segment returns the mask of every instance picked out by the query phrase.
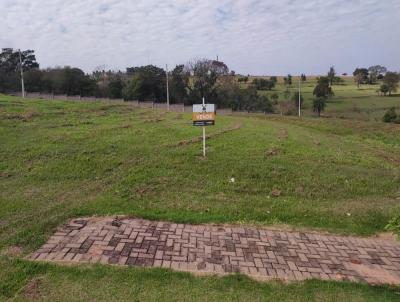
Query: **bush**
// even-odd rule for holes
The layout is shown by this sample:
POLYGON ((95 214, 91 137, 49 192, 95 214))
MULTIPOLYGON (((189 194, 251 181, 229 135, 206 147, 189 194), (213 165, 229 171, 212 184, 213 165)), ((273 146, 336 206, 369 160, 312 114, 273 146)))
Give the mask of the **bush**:
POLYGON ((383 117, 383 122, 388 123, 398 123, 399 121, 399 117, 396 112, 394 106, 387 111, 383 117))
POLYGON ((247 83, 248 79, 248 77, 246 76, 244 77, 240 77, 238 78, 238 82, 242 82, 247 83))
POLYGON ((398 215, 390 220, 388 224, 386 225, 385 230, 390 231, 394 233, 400 238, 400 215, 398 215))
POLYGON ((254 79, 252 83, 256 88, 258 90, 270 90, 274 88, 275 84, 276 83, 270 80, 264 79, 260 78, 262 79, 254 79))
POLYGON ((317 98, 313 100, 313 111, 318 113, 318 115, 319 117, 324 110, 325 110, 326 104, 326 99, 322 97, 317 97, 317 98))
POLYGON ((278 103, 279 95, 277 93, 273 93, 271 96, 272 101, 274 105, 277 105, 278 103))
POLYGON ((379 91, 385 96, 386 96, 389 91, 389 89, 388 85, 384 84, 383 83, 380 87, 379 91))

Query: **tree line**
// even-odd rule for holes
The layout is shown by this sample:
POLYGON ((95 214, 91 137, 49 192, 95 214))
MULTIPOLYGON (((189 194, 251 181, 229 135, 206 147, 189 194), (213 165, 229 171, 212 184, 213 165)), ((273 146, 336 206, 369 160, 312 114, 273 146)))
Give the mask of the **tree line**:
POLYGON ((379 65, 375 65, 368 68, 356 68, 353 73, 354 79, 359 89, 362 84, 372 85, 376 84, 381 83, 380 87, 377 90, 377 92, 384 96, 388 95, 392 95, 392 93, 397 91, 399 85, 400 79, 400 74, 395 72, 388 71, 386 67, 379 65))
MULTIPOLYGON (((167 100, 166 89, 167 74, 165 69, 153 65, 129 67, 124 71, 98 70, 90 74, 86 74, 80 69, 67 66, 44 69, 40 69, 33 50, 21 51, 22 67, 19 61, 19 52, 10 48, 4 48, 0 54, 0 92, 4 93, 19 91, 21 87, 19 71, 23 70, 26 91, 60 94, 103 97, 118 99, 163 102, 167 100)), ((202 98, 214 103, 221 108, 231 108, 235 110, 261 111, 272 112, 272 105, 268 97, 259 95, 258 90, 273 89, 277 79, 273 77, 269 80, 260 80, 245 89, 241 89, 234 72, 229 70, 228 66, 223 62, 214 60, 202 59, 197 59, 184 64, 177 65, 173 70, 168 72, 168 80, 171 103, 183 103, 187 105, 201 102, 202 98)))
MULTIPOLYGON (((20 75, 20 69, 24 71, 25 87, 27 91, 60 94, 102 97, 114 99, 134 100, 160 102, 165 102, 167 98, 166 86, 167 71, 162 68, 152 65, 129 67, 124 71, 98 70, 87 75, 82 69, 67 66, 44 69, 40 69, 33 50, 17 51, 10 48, 4 48, 0 54, 0 93, 13 92, 21 90, 20 75)), ((189 105, 196 103, 200 103, 203 97, 209 102, 213 102, 220 108, 231 108, 235 110, 273 112, 274 105, 278 105, 279 94, 274 93, 269 97, 258 92, 265 90, 272 91, 278 82, 277 77, 261 78, 253 78, 252 82, 248 84, 250 76, 236 76, 234 71, 230 71, 225 63, 217 60, 197 59, 184 64, 176 65, 168 74, 169 95, 171 103, 182 103, 189 105)), ((357 85, 382 83, 378 91, 382 95, 390 95, 397 90, 400 77, 398 73, 388 71, 385 67, 378 65, 367 68, 357 68, 353 73, 357 85)), ((331 86, 345 82, 336 73, 333 65, 325 76, 317 77, 317 83, 313 91, 313 109, 319 116, 325 108, 329 100, 334 94, 331 86)), ((293 76, 289 74, 283 78, 285 89, 283 93, 284 100, 279 103, 295 101, 289 106, 288 115, 298 108, 299 95, 297 91, 293 96, 289 89, 293 83, 293 76)), ((302 74, 300 78, 302 82, 306 81, 306 75, 302 74)), ((304 106, 301 95, 300 107, 304 106)))

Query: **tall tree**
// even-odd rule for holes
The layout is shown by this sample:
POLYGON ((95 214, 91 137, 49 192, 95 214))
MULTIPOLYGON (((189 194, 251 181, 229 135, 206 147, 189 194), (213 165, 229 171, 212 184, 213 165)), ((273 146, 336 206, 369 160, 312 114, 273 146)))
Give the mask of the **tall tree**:
POLYGON ((124 90, 124 95, 126 99, 131 100, 135 99, 143 101, 153 101, 158 102, 165 101, 166 97, 166 74, 164 69, 152 65, 148 65, 146 66, 127 68, 127 72, 130 77, 130 79, 127 85, 124 90))
POLYGON ((123 79, 120 75, 116 74, 118 75, 112 75, 108 83, 108 94, 107 96, 112 99, 121 99, 123 96, 123 91, 125 84, 124 80, 123 79))
POLYGON ((332 86, 335 78, 336 74, 334 67, 335 66, 331 66, 329 71, 328 72, 327 76, 329 80, 329 86, 332 86))
POLYGON ((383 77, 383 76, 387 71, 386 67, 379 65, 375 65, 368 68, 369 76, 369 84, 375 84, 379 78, 383 77))
MULTIPOLYGON (((299 106, 299 91, 297 91, 293 94, 292 99, 294 102, 297 109, 299 106)), ((302 95, 300 93, 300 106, 302 109, 303 105, 304 100, 302 95)))
POLYGON ((190 77, 189 73, 185 71, 185 66, 183 65, 177 65, 170 73, 169 85, 170 97, 172 102, 181 102, 186 103, 187 101, 188 94, 189 78, 190 77))
POLYGON ((216 98, 216 85, 218 78, 228 75, 229 69, 226 64, 220 61, 211 60, 205 59, 201 59, 193 61, 186 64, 185 69, 191 76, 191 85, 188 86, 189 90, 189 104, 197 103, 201 102, 203 97, 208 100, 216 98))
POLYGON ((379 89, 379 92, 384 96, 386 96, 389 91, 389 89, 388 85, 384 84, 382 84, 379 89))
POLYGON ((317 84, 313 91, 313 95, 318 98, 329 98, 333 96, 334 94, 331 87, 330 86, 330 81, 328 77, 320 77, 318 78, 317 79, 317 84))
MULTIPOLYGON (((19 73, 21 68, 20 63, 19 51, 15 50, 11 48, 3 48, 0 54, 0 92, 6 92, 18 90, 20 89, 20 80, 19 73)), ((39 68, 39 64, 37 63, 35 55, 33 50, 25 50, 21 52, 22 68, 24 72, 39 68)))
POLYGON ((392 93, 392 92, 396 92, 399 85, 400 78, 400 74, 393 72, 387 72, 384 77, 383 80, 383 82, 387 87, 389 95, 393 94, 392 93))
POLYGON ((288 74, 287 77, 284 77, 284 84, 288 86, 292 85, 292 78, 291 74, 288 74))
POLYGON ((319 117, 324 110, 325 110, 326 104, 326 98, 322 97, 316 97, 313 101, 313 111, 318 113, 318 115, 319 117))
POLYGON ((240 101, 242 96, 241 92, 242 90, 239 85, 237 81, 232 77, 222 77, 217 81, 215 89, 216 93, 216 98, 212 101, 220 108, 236 108, 242 106, 240 101))
POLYGON ((356 68, 354 72, 353 73, 354 79, 357 84, 358 89, 362 83, 363 84, 367 82, 368 80, 368 76, 369 74, 368 69, 364 68, 356 68))

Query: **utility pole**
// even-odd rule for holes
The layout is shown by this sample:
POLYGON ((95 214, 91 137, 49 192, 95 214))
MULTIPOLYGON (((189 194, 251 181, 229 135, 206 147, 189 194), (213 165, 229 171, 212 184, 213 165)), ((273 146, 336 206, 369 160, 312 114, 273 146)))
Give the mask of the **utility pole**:
POLYGON ((169 79, 168 70, 168 66, 166 63, 166 81, 167 97, 167 111, 170 111, 170 106, 169 91, 169 79))
MULTIPOLYGON (((203 156, 205 159, 206 155, 206 132, 204 124, 203 126, 203 130, 202 128, 203 132, 203 156)), ((205 99, 203 96, 202 100, 203 110, 204 112, 205 104, 205 99)))
POLYGON ((299 78, 299 88, 298 103, 298 114, 300 118, 301 116, 301 75, 299 78))
POLYGON ((23 98, 25 98, 25 91, 24 82, 23 73, 22 58, 20 48, 19 50, 19 57, 20 65, 21 81, 22 97, 23 98))

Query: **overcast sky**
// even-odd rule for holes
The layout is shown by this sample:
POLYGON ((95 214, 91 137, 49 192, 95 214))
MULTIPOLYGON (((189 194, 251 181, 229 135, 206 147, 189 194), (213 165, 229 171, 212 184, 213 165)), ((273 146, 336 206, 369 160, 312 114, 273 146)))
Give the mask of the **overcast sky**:
POLYGON ((310 74, 324 74, 333 64, 338 72, 352 72, 355 67, 366 67, 377 64, 385 65, 392 70, 400 70, 400 0, 188 0, 0 0, 0 46, 35 50, 41 67, 69 65, 79 67, 89 72, 99 67, 123 70, 127 67, 151 63, 160 66, 184 63, 193 58, 213 58, 217 56, 236 72, 245 74, 276 75, 305 73, 310 74))

